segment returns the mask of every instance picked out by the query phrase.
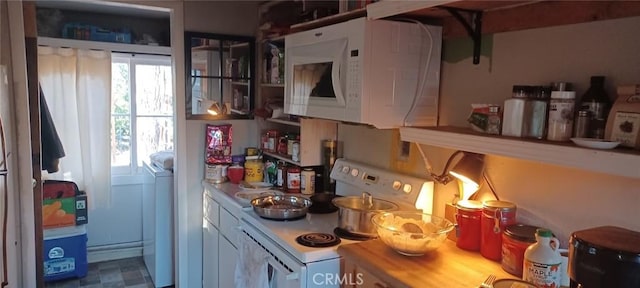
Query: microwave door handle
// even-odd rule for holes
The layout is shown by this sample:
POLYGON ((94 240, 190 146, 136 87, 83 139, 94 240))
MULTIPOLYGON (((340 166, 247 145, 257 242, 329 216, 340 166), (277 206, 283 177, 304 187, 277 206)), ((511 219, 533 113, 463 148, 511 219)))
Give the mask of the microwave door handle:
MULTIPOLYGON (((339 65, 332 65, 332 79, 333 89, 336 95, 336 98, 341 105, 346 105, 346 99, 344 94, 343 96, 343 91, 346 91, 346 89, 343 89, 341 80, 342 76, 341 74, 346 72, 341 70, 339 65)), ((349 61, 346 54, 347 44, 345 41, 340 50, 341 53, 337 54, 342 56, 341 58, 349 61)), ((340 63, 340 61, 334 61, 334 63, 340 63)), ((348 66, 348 63, 344 64, 348 66)), ((347 67, 344 68, 348 69, 347 67)), ((337 59, 340 60, 340 58, 337 59)))
MULTIPOLYGON (((276 267, 280 267, 283 268, 282 270, 289 271, 279 263, 272 257, 268 257, 268 262, 275 270, 280 271, 281 271, 281 269, 276 269, 276 267)), ((299 273, 295 272, 293 272, 286 274, 285 277, 288 280, 295 280, 299 278, 299 273)))

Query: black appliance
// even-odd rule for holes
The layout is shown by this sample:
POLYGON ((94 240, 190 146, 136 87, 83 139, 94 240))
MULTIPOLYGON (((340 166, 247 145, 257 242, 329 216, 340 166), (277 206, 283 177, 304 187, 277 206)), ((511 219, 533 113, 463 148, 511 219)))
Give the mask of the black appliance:
POLYGON ((640 288, 640 232, 634 231, 619 227, 609 226, 602 226, 579 231, 573 232, 570 238, 568 271, 572 288, 607 288, 611 287, 624 288, 640 288))

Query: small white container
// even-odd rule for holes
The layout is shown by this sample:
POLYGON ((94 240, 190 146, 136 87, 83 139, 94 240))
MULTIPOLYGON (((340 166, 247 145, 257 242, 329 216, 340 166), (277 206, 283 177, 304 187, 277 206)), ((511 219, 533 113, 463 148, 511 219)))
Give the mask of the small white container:
POLYGON ((552 232, 547 229, 537 229, 536 234, 536 238, 537 242, 529 246, 525 251, 523 265, 523 280, 530 282, 539 287, 560 287, 562 276, 562 272, 561 268, 562 262, 562 257, 558 249, 560 242, 552 236, 552 232))
POLYGON ((522 137, 524 133, 524 127, 525 109, 527 101, 525 98, 512 98, 505 100, 504 104, 502 126, 502 135, 509 136, 522 137))
POLYGON ((547 136, 547 140, 556 141, 569 141, 572 136, 573 128, 574 111, 575 103, 575 91, 553 91, 551 94, 551 98, 549 108, 548 131, 547 136))

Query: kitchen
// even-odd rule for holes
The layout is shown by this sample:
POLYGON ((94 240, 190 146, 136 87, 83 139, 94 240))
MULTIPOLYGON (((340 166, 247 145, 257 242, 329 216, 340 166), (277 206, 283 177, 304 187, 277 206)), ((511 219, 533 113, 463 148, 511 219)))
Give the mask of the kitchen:
MULTIPOLYGON (((466 126, 466 118, 471 104, 477 102, 500 103, 509 96, 511 86, 517 83, 547 83, 560 80, 575 83, 578 94, 586 89, 590 75, 602 74, 607 76, 610 96, 616 84, 637 83, 638 68, 637 45, 633 39, 633 28, 638 26, 638 18, 622 19, 503 33, 483 38, 483 43, 489 42, 493 46, 477 67, 470 62, 471 47, 467 43, 445 42, 444 58, 441 69, 440 104, 440 125, 466 126)), ((640 196, 635 192, 639 179, 593 172, 588 168, 582 169, 570 168, 507 157, 487 155, 486 160, 487 171, 501 198, 518 204, 519 216, 530 223, 548 227, 555 231, 566 244, 570 232, 583 228, 609 224, 640 231, 634 212, 640 205, 640 196), (524 186, 522 179, 529 181, 524 186)), ((178 92, 177 107, 177 191, 185 191, 178 194, 178 272, 181 287, 193 287, 201 278, 200 266, 201 228, 201 181, 204 174, 203 160, 204 126, 208 121, 184 121, 182 94, 178 92)), ((398 130, 378 130, 365 127, 340 124, 338 137, 344 144, 343 157, 375 166, 403 171, 422 178, 426 169, 413 146, 409 162, 396 161, 395 151, 399 135, 398 130), (374 147, 361 143, 380 143, 374 147)), ((190 15, 177 22, 186 30, 218 32, 210 28, 213 23, 197 20, 214 18, 200 5, 211 5, 212 10, 225 14, 214 2, 209 4, 185 2, 183 15, 190 15)), ((227 121, 234 125, 234 154, 241 153, 241 148, 258 144, 257 127, 247 121, 227 121)), ((454 184, 444 186, 436 184, 434 214, 444 216, 444 204, 452 199, 457 190, 454 184)), ((425 150, 436 172, 440 172, 453 150, 425 145, 425 150)), ((238 23, 232 27, 239 30, 224 33, 253 35, 256 23, 238 23)), ((179 63, 183 54, 175 54, 179 63)))

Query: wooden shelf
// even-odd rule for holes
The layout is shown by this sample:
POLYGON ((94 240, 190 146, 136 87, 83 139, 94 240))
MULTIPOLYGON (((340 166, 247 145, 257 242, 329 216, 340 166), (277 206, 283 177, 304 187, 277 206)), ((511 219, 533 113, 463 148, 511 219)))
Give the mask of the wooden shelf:
POLYGON ((333 15, 310 21, 296 24, 290 26, 290 33, 308 30, 328 25, 337 23, 342 22, 353 19, 366 16, 366 8, 360 8, 355 10, 333 15))
POLYGON ((265 120, 270 122, 282 124, 291 126, 295 126, 299 127, 300 126, 300 122, 292 121, 287 119, 271 118, 266 118, 265 120))
POLYGON ((297 166, 301 166, 301 163, 297 161, 293 161, 289 155, 284 155, 276 153, 268 152, 263 152, 263 154, 286 162, 297 166))
POLYGON ((609 150, 602 150, 579 147, 570 142, 557 142, 541 140, 531 140, 520 138, 482 134, 475 132, 468 128, 454 127, 401 127, 400 132, 402 140, 412 142, 483 154, 490 154, 534 161, 543 163, 576 168, 590 171, 635 178, 640 178, 640 151, 631 149, 621 148, 609 150))

